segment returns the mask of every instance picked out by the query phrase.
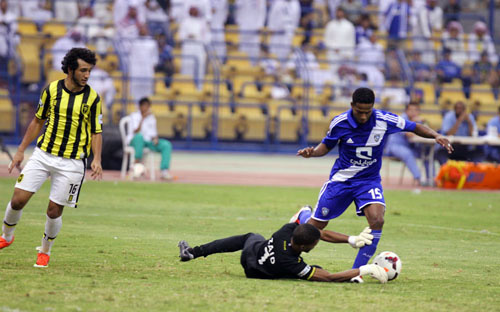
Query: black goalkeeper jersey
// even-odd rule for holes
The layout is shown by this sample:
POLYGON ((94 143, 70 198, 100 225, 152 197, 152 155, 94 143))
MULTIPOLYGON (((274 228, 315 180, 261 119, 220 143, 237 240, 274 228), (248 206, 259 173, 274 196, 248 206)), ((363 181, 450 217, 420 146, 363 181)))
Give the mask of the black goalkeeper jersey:
POLYGON ((294 229, 299 225, 295 223, 290 223, 284 225, 281 229, 274 233, 269 240, 259 241, 245 249, 242 255, 242 264, 248 277, 276 279, 279 278, 291 278, 310 279, 314 274, 315 268, 310 266, 305 263, 299 253, 295 252, 291 246, 291 240, 294 229))

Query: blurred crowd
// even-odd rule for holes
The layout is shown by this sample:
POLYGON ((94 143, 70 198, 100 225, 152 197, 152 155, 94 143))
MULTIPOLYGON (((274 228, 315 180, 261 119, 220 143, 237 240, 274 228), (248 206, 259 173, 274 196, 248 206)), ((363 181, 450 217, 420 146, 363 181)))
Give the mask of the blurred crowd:
MULTIPOLYGON (((497 99, 500 82, 500 65, 497 52, 487 24, 480 16, 464 19, 462 14, 489 10, 488 1, 432 0, 115 0, 0 0, 0 80, 5 81, 9 60, 16 59, 20 37, 19 25, 24 20, 33 20, 39 31, 47 22, 63 23, 68 31, 50 46, 52 57, 52 70, 59 71, 62 57, 72 47, 92 47, 103 60, 110 54, 118 55, 118 65, 104 68, 96 67, 89 82, 104 97, 107 107, 111 107, 116 92, 110 75, 115 69, 130 78, 129 93, 136 102, 155 93, 155 77, 160 74, 168 88, 175 73, 192 77, 200 89, 206 74, 208 58, 212 55, 223 64, 227 62, 231 49, 243 52, 253 66, 261 67, 265 74, 273 78, 271 97, 277 99, 290 97, 294 81, 310 82, 320 94, 327 84, 336 86, 331 100, 348 102, 353 88, 367 86, 375 89, 378 101, 388 107, 423 101, 409 86, 416 82, 428 83, 435 87, 437 105, 443 87, 450 83, 461 89, 465 98, 469 98, 472 85, 484 85, 497 99), (236 43, 228 40, 232 35, 239 37, 236 43), (175 59, 181 59, 180 66, 175 65, 175 59)), ((464 114, 461 107, 466 105, 461 101, 448 104, 441 131, 447 134, 452 130, 462 135, 474 135, 475 121, 473 106, 464 114)))

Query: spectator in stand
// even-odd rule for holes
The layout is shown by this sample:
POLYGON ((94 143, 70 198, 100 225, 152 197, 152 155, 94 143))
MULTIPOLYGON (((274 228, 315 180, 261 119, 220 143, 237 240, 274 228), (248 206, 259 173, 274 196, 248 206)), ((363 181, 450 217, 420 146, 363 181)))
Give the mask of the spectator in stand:
POLYGON ((355 24, 359 20, 361 12, 362 12, 363 8, 362 4, 360 0, 344 0, 340 5, 344 10, 346 13, 346 17, 351 23, 355 24))
POLYGON ((312 34, 312 30, 317 26, 317 24, 315 20, 314 10, 313 3, 314 5, 314 0, 300 0, 300 10, 301 14, 300 21, 300 27, 302 27, 303 28, 305 32, 305 36, 304 40, 308 42, 310 42, 312 34))
POLYGON ((473 67, 473 82, 477 84, 482 84, 489 83, 490 81, 493 70, 493 65, 489 60, 487 51, 483 51, 481 54, 481 58, 477 61, 474 62, 473 67))
POLYGON ((356 40, 356 44, 358 45, 364 40, 369 40, 369 39, 374 32, 376 28, 372 23, 369 14, 364 13, 366 14, 362 14, 359 20, 358 25, 355 29, 356 40))
POLYGON ((451 50, 451 60, 462 67, 467 60, 467 53, 465 49, 465 42, 464 42, 462 25, 458 21, 453 21, 448 24, 447 30, 442 33, 442 43, 443 47, 451 50))
POLYGON ((146 23, 145 10, 144 4, 142 0, 115 0, 114 9, 113 13, 116 32, 115 37, 115 47, 120 59, 122 70, 125 74, 128 74, 129 68, 128 69, 130 49, 133 40, 139 36, 139 30, 146 23))
MULTIPOLYGON (((422 146, 410 142, 410 138, 415 135, 411 132, 400 132, 391 135, 388 137, 385 152, 389 156, 395 157, 404 162, 405 164, 412 174, 414 179, 414 185, 419 186, 421 185, 422 177, 421 172, 417 163, 417 159, 423 154, 422 146)), ((424 123, 424 121, 420 115, 420 107, 418 103, 411 102, 406 105, 405 112, 400 116, 404 119, 419 123, 424 123)), ((426 170, 427 177, 429 173, 429 165, 428 161, 424 161, 424 165, 426 170)))
POLYGON ((146 22, 148 29, 150 35, 154 37, 161 34, 168 35, 169 24, 169 20, 167 15, 163 8, 159 4, 157 0, 146 0, 145 4, 146 18, 146 22))
POLYGON ((337 9, 341 4, 343 0, 325 0, 327 3, 327 7, 330 19, 334 19, 334 18, 336 15, 337 9))
POLYGON ((489 59, 490 63, 495 64, 498 62, 498 57, 495 50, 495 46, 491 37, 488 33, 486 25, 484 22, 479 21, 474 24, 474 29, 473 33, 469 34, 469 41, 468 43, 469 57, 472 62, 480 61, 479 60, 481 57, 481 53, 486 52, 489 59))
MULTIPOLYGON (((141 25, 146 23, 146 15, 145 0, 114 0, 113 11, 113 19, 115 26, 117 32, 121 33, 121 28, 125 27, 129 27, 132 25, 137 25, 137 24, 141 25)), ((135 36, 139 35, 138 34, 138 26, 137 26, 135 36)), ((125 31, 125 34, 129 34, 129 31, 125 31)))
POLYGON ((416 50, 412 52, 412 58, 410 62, 409 63, 409 67, 411 68, 415 81, 424 81, 428 82, 431 81, 432 77, 432 71, 431 67, 427 64, 422 62, 421 59, 421 52, 416 50))
POLYGON ((55 15, 55 19, 62 22, 69 23, 73 23, 77 20, 79 16, 80 8, 78 1, 70 0, 53 0, 54 9, 55 15))
POLYGON ((53 18, 53 14, 48 8, 48 0, 31 0, 29 1, 20 1, 22 16, 33 20, 39 26, 49 20, 53 18))
POLYGON ((210 30, 207 26, 206 20, 201 16, 197 6, 192 6, 189 10, 189 16, 183 19, 179 26, 178 34, 181 41, 181 49, 182 57, 181 74, 192 76, 199 89, 202 87, 202 80, 205 74, 206 60, 206 54, 204 45, 207 44, 211 41, 210 34, 210 30))
POLYGON ((148 33, 146 25, 142 25, 139 31, 139 37, 132 40, 129 56, 129 60, 128 69, 129 67, 130 94, 134 100, 138 103, 139 99, 151 96, 154 92, 154 70, 159 61, 159 51, 157 42, 152 37, 148 36, 148 33))
POLYGON ((443 12, 442 8, 438 5, 438 1, 436 0, 427 0, 427 8, 429 16, 429 22, 431 30, 435 32, 438 32, 442 31, 443 27, 443 12))
MULTIPOLYGON (((477 128, 475 120, 472 114, 468 113, 466 105, 461 101, 457 101, 454 106, 454 110, 446 113, 443 119, 441 131, 442 134, 448 136, 477 136, 477 128)), ((440 146, 437 147, 436 154, 436 158, 442 166, 448 159, 480 162, 483 156, 482 147, 453 143, 454 150, 450 155, 445 149, 440 146)))
POLYGON ((217 55, 223 63, 226 57, 225 29, 225 24, 228 17, 229 11, 228 0, 211 0, 212 15, 211 28, 212 44, 214 47, 217 55))
MULTIPOLYGON (((487 134, 490 136, 496 136, 500 139, 500 106, 498 109, 498 114, 494 117, 488 121, 487 128, 487 134)), ((498 146, 489 146, 489 144, 486 148, 486 154, 487 160, 497 162, 495 163, 500 163, 500 147, 498 146)))
POLYGON ((165 78, 164 82, 166 87, 170 87, 175 70, 174 62, 173 47, 169 43, 165 35, 160 34, 157 38, 159 50, 159 61, 155 69, 156 72, 160 72, 164 74, 165 78))
POLYGON ((52 48, 52 66, 54 70, 62 71, 61 65, 64 57, 69 50, 73 48, 84 48, 86 47, 83 41, 83 38, 81 34, 78 30, 69 30, 66 35, 58 39, 54 44, 52 48))
POLYGON ((443 51, 443 58, 437 65, 435 69, 439 84, 452 82, 453 79, 461 79, 461 67, 457 64, 451 60, 451 50, 446 47, 443 51))
POLYGON ((269 42, 270 52, 277 56, 278 60, 285 64, 291 51, 291 46, 295 31, 299 25, 300 19, 300 5, 298 0, 276 0, 272 2, 268 16, 267 27, 272 33, 269 42))
POLYGON ((410 15, 410 7, 407 0, 397 0, 391 3, 385 12, 384 17, 384 27, 387 31, 388 35, 388 48, 400 48, 402 44, 407 37, 410 15))
POLYGON ((112 47, 112 39, 114 35, 114 29, 111 27, 106 28, 102 27, 101 21, 94 15, 93 7, 89 6, 82 10, 82 16, 78 19, 76 24, 75 29, 79 31, 87 41, 87 42, 91 44, 95 44, 96 48, 96 52, 101 56, 107 53, 108 49, 112 47))
POLYGON ((17 18, 16 14, 9 10, 8 4, 7 0, 0 0, 0 83, 6 82, 8 77, 8 66, 9 58, 13 56, 16 50, 16 44, 17 18))
POLYGON ((90 76, 88 80, 88 84, 98 93, 101 98, 103 103, 102 108, 107 109, 103 113, 104 116, 108 116, 108 121, 112 123, 112 117, 111 110, 116 92, 111 76, 104 70, 99 67, 99 64, 96 64, 92 70, 92 74, 90 76))
POLYGON ((411 22, 412 26, 413 44, 413 49, 421 51, 421 56, 423 61, 428 64, 435 64, 435 59, 433 51, 433 43, 431 39, 432 33, 430 22, 430 16, 428 6, 425 5, 425 3, 421 3, 413 2, 413 5, 411 9, 412 15, 411 22))
POLYGON ((355 47, 355 29, 353 24, 345 18, 345 12, 342 7, 338 7, 336 13, 336 19, 331 20, 325 27, 324 38, 324 42, 327 49, 327 55, 330 66, 334 76, 338 76, 338 70, 341 65, 352 60, 355 47))
POLYGON ((448 0, 447 4, 444 6, 444 10, 443 11, 446 16, 445 27, 447 27, 450 22, 459 20, 459 16, 461 12, 461 7, 459 1, 461 0, 448 0))
POLYGON ((236 10, 236 22, 239 28, 240 33, 239 40, 239 50, 245 52, 250 58, 252 64, 256 65, 260 52, 260 39, 259 34, 260 30, 265 24, 267 11, 266 0, 235 0, 236 10))
POLYGON ((368 38, 368 40, 363 40, 356 48, 356 55, 358 62, 358 71, 363 67, 374 67, 382 73, 385 69, 385 53, 384 49, 381 44, 377 43, 377 37, 374 31, 368 38))

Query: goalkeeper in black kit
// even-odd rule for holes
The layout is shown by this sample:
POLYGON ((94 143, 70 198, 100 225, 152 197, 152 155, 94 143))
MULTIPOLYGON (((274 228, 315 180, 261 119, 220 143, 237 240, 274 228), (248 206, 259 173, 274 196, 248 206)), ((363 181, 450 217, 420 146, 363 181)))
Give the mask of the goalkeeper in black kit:
POLYGON ((191 248, 186 241, 179 241, 180 255, 181 261, 187 261, 217 253, 233 252, 242 250, 240 261, 247 278, 272 279, 278 279, 282 278, 329 282, 346 282, 359 275, 369 275, 383 283, 387 283, 388 277, 386 271, 381 267, 374 264, 369 264, 362 266, 358 269, 351 269, 336 273, 331 273, 318 266, 310 265, 304 262, 300 254, 312 250, 317 244, 320 238, 320 230, 309 224, 287 223, 267 240, 262 235, 251 233, 229 237, 191 248))

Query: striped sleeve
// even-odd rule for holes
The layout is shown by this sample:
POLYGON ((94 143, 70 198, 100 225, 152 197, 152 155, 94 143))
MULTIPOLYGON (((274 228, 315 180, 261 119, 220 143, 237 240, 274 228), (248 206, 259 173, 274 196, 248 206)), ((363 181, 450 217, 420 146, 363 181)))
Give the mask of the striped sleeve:
POLYGON ((50 105, 50 85, 43 90, 40 98, 39 101, 35 115, 37 119, 43 120, 48 118, 48 114, 50 105))
POLYGON ((343 113, 343 114, 337 116, 331 121, 329 129, 326 136, 323 138, 322 143, 324 144, 330 149, 334 148, 340 138, 340 133, 338 125, 340 123, 343 121, 347 120, 347 113, 343 113))
POLYGON ((98 94, 92 105, 90 109, 90 113, 91 133, 94 134, 101 133, 102 131, 102 103, 101 99, 98 94))
POLYGON ((387 125, 387 129, 388 133, 393 133, 403 131, 413 131, 417 125, 413 122, 405 119, 393 113, 377 111, 376 114, 377 119, 380 119, 386 121, 387 125))

